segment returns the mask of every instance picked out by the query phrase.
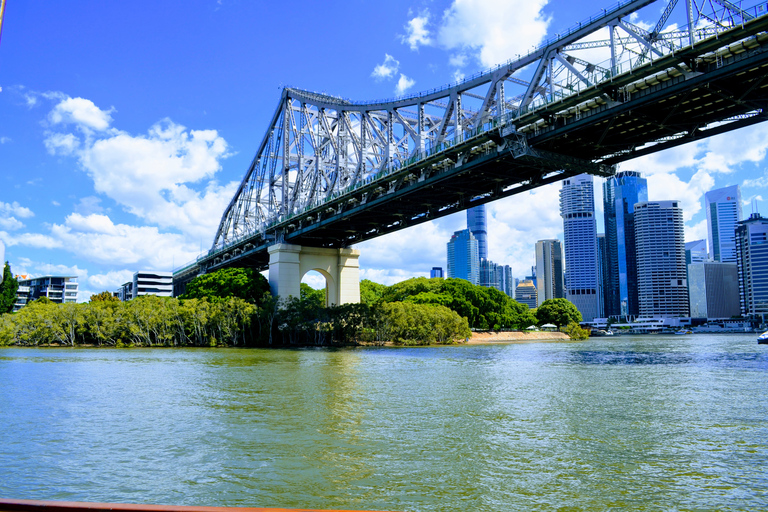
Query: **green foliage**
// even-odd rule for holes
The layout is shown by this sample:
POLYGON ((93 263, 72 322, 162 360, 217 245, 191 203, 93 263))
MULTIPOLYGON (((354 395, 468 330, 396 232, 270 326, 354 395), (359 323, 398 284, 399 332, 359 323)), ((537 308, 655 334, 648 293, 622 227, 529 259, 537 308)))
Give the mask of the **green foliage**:
POLYGON ((383 302, 408 302, 418 304, 429 304, 445 306, 467 319, 470 326, 477 329, 494 329, 513 328, 522 329, 536 322, 536 318, 532 316, 529 309, 495 288, 489 288, 473 285, 468 281, 460 279, 425 278, 421 277, 407 280, 388 287, 382 296, 383 302))
POLYGON ((380 303, 384 294, 388 287, 382 284, 376 283, 372 281, 365 279, 360 282, 360 293, 361 303, 369 305, 374 305, 380 303))
POLYGON ((0 314, 9 313, 12 311, 16 299, 16 295, 18 288, 18 282, 11 272, 11 268, 9 263, 5 262, 3 273, 3 280, 0 284, 0 314))
POLYGON ((572 323, 578 323, 582 320, 582 316, 574 304, 566 299, 562 298, 546 299, 537 310, 535 315, 538 319, 538 325, 550 323, 556 325, 559 330, 561 326, 566 326, 572 323))
POLYGON ((397 344, 416 345, 435 343, 445 344, 467 339, 471 334, 467 320, 445 306, 402 302, 395 302, 382 304, 383 319, 388 339, 397 344))
POLYGON ((588 338, 590 333, 588 329, 581 328, 579 324, 574 322, 568 324, 564 331, 572 340, 583 340, 588 338))
POLYGON ((186 285, 186 293, 179 298, 186 299, 206 299, 212 302, 218 302, 235 296, 251 304, 259 305, 263 301, 265 292, 269 292, 269 284, 265 277, 252 268, 227 268, 196 277, 186 285))
POLYGON ((307 300, 319 308, 325 307, 326 303, 326 290, 324 289, 317 290, 305 283, 300 283, 300 299, 307 300))
POLYGON ((97 294, 90 296, 90 302, 119 302, 118 298, 108 291, 104 291, 97 294))

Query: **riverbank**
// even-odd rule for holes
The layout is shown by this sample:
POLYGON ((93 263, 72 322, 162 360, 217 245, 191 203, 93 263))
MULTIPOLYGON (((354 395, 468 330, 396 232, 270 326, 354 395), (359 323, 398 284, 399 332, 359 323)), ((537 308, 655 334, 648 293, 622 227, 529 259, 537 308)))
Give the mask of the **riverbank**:
POLYGON ((468 344, 508 343, 571 342, 571 338, 567 334, 560 332, 537 331, 533 332, 517 331, 485 331, 483 332, 473 332, 472 337, 469 339, 468 344))

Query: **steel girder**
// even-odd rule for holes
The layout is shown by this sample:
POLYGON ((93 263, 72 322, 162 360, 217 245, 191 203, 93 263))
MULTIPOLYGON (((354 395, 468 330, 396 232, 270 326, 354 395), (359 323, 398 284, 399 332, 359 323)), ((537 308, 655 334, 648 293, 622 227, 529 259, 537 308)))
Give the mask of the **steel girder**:
MULTIPOLYGON (((285 88, 268 129, 245 176, 222 217, 211 251, 215 252, 245 238, 257 236, 263 241, 270 240, 270 227, 287 221, 293 216, 315 209, 357 187, 365 186, 398 169, 420 161, 451 160, 451 148, 489 127, 504 126, 532 140, 550 123, 549 114, 536 114, 555 104, 571 105, 577 118, 581 111, 615 103, 624 89, 613 85, 647 63, 665 58, 764 14, 759 6, 745 9, 725 0, 670 0, 650 33, 631 21, 633 14, 658 0, 636 0, 625 2, 592 17, 523 56, 452 85, 393 100, 359 102, 293 88, 285 88), (602 92, 591 97, 592 106, 581 99, 583 93, 597 89, 602 92)), ((523 140, 519 146, 540 159, 549 159, 552 165, 569 161, 567 156, 540 149, 536 152, 523 140)), ((677 61, 671 70, 683 76, 694 71, 677 61)), ((581 166, 591 173, 588 162, 581 166)))

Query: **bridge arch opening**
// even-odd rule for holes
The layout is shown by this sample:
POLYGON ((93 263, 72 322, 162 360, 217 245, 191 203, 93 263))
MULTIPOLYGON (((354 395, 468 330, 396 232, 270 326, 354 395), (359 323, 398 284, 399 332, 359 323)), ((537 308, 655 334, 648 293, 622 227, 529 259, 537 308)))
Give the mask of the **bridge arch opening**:
POLYGON ((314 292, 323 292, 323 304, 327 307, 332 306, 329 302, 329 296, 330 298, 329 290, 331 287, 330 283, 334 281, 328 273, 321 269, 313 269, 308 271, 302 276, 301 283, 309 286, 314 292))

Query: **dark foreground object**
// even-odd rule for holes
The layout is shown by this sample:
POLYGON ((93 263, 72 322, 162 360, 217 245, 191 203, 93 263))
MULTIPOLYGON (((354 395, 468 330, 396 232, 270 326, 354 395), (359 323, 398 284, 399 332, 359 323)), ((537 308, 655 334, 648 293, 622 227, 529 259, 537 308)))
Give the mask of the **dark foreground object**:
POLYGON ((0 499, 0 512, 81 512, 85 511, 94 512, 120 511, 125 512, 364 512, 362 511, 353 511, 305 509, 233 507, 180 506, 100 503, 53 501, 27 500, 14 500, 0 499))

